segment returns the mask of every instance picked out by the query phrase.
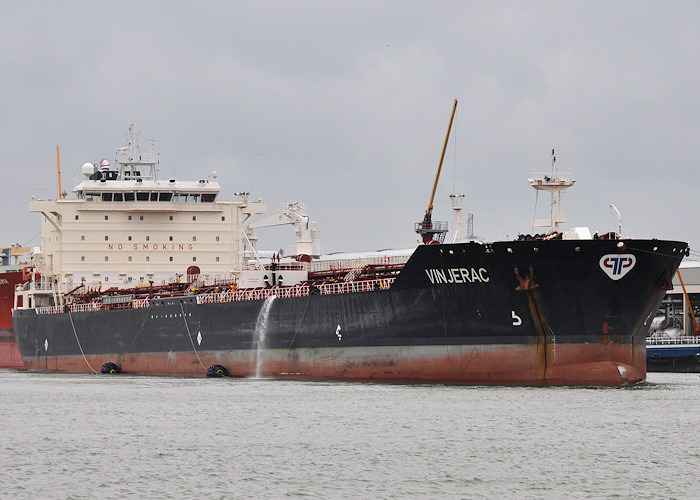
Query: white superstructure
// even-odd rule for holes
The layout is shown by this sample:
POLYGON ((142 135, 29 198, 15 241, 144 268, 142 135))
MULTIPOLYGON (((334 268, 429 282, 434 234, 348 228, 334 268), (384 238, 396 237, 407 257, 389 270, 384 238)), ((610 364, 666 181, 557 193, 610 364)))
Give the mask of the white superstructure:
POLYGON ((38 264, 42 273, 66 284, 107 287, 118 286, 134 286, 140 283, 167 281, 179 276, 200 274, 221 275, 239 272, 250 255, 254 255, 255 238, 247 225, 252 216, 266 213, 266 203, 249 201, 248 193, 237 193, 237 200, 219 200, 220 186, 215 180, 181 181, 173 179, 161 180, 157 178, 158 156, 152 151, 143 155, 139 151, 134 130, 130 126, 127 146, 117 151, 116 170, 104 159, 98 166, 88 163, 83 166, 84 180, 74 188, 75 199, 31 200, 28 209, 42 214, 42 262, 38 264))

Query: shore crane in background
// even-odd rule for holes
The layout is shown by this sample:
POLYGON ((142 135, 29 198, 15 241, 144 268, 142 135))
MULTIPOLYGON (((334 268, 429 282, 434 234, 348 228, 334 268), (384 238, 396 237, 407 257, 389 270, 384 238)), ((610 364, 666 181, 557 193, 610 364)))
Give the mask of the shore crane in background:
POLYGON ((432 244, 443 243, 445 235, 448 229, 448 225, 446 221, 432 221, 433 204, 439 178, 447 146, 458 101, 455 99, 444 143, 429 202, 424 218, 422 222, 415 223, 414 229, 422 238, 424 244, 432 244))

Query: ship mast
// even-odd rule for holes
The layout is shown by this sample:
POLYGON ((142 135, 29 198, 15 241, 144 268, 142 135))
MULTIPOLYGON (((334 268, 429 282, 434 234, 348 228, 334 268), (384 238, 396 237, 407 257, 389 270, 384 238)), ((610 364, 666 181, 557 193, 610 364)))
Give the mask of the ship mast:
POLYGON ((555 152, 552 148, 552 173, 533 174, 533 177, 529 178, 528 182, 536 191, 536 196, 531 233, 534 234, 536 227, 546 227, 548 233, 560 232, 560 225, 567 222, 564 211, 562 209, 562 197, 563 191, 575 183, 570 173, 561 174, 557 173, 555 152), (550 219, 536 219, 538 196, 540 191, 547 191, 551 194, 550 207, 550 219))
POLYGON ((447 228, 447 221, 432 221, 433 204, 436 191, 447 146, 456 109, 458 101, 455 98, 452 110, 446 134, 442 151, 429 202, 423 221, 415 224, 414 228, 416 232, 421 235, 424 244, 439 243, 443 243, 447 228))
POLYGON ((138 132, 134 131, 133 124, 129 126, 127 136, 127 146, 117 149, 117 160, 119 172, 118 176, 119 180, 139 179, 144 180, 157 180, 157 173, 158 157, 154 147, 154 141, 149 141, 151 148, 149 153, 141 153, 138 144, 138 132))
POLYGON ((57 158, 58 180, 58 199, 65 199, 66 197, 66 192, 62 190, 61 181, 60 155, 60 153, 59 146, 56 147, 57 158))

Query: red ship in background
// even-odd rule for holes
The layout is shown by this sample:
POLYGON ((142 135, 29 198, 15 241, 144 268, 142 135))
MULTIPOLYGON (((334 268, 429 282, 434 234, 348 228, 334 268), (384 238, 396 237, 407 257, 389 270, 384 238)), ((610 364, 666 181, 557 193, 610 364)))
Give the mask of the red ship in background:
POLYGON ((16 344, 12 322, 12 312, 15 290, 18 285, 29 281, 35 268, 30 264, 30 248, 17 245, 9 248, 0 249, 0 368, 24 369, 25 367, 16 344))

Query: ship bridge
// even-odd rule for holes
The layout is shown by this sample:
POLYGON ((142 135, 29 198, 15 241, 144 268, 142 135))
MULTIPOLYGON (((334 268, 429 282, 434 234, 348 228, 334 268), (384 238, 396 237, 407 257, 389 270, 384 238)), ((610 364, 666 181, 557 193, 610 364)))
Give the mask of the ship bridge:
MULTIPOLYGON (((190 203, 196 204, 201 203, 214 203, 220 190, 219 183, 207 180, 193 181, 144 181, 138 180, 87 180, 82 182, 73 190, 77 198, 89 202, 114 202, 118 203, 127 202, 157 202, 190 203)), ((102 210, 108 207, 101 206, 102 210)), ((127 207, 118 207, 122 209, 127 207)))

